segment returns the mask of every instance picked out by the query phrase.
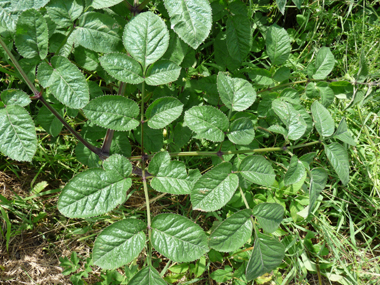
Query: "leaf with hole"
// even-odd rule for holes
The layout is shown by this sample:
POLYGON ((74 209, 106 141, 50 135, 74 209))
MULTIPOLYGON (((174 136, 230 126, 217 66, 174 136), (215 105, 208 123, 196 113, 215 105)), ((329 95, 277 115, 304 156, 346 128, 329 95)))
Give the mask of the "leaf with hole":
POLYGON ((204 254, 209 251, 207 243, 207 237, 203 229, 188 218, 175 214, 160 214, 152 219, 152 243, 155 249, 161 254, 175 262, 190 262, 200 258, 204 254))
POLYGON ((149 164, 149 168, 148 169, 149 173, 153 174, 154 176, 151 182, 151 187, 157 191, 166 193, 177 194, 190 194, 192 186, 189 180, 185 165, 182 161, 171 161, 170 156, 168 152, 158 152, 153 158, 149 164))
POLYGON ((309 202, 308 215, 312 212, 318 197, 325 187, 327 182, 327 172, 322 168, 314 168, 310 173, 310 177, 309 196, 309 202))
POLYGON ((285 254, 285 248, 277 239, 258 233, 255 242, 253 251, 249 261, 246 268, 246 277, 248 281, 255 279, 263 274, 268 273, 279 265, 280 265, 285 254))
POLYGON ((142 70, 140 64, 132 58, 123 53, 109 53, 98 59, 102 66, 106 71, 110 75, 116 79, 127 83, 134 84, 138 84, 144 81, 142 70))
POLYGON ((10 105, 5 108, 0 108, 0 151, 4 154, 12 159, 19 161, 31 161, 37 149, 37 138, 34 123, 29 113, 22 107, 18 105, 10 105))
POLYGON ((250 107, 254 102, 256 98, 256 94, 255 90, 250 83, 246 80, 239 78, 232 78, 219 71, 217 79, 217 85, 219 94, 222 101, 229 109, 236 111, 242 111, 250 107))
POLYGON ((208 0, 164 0, 165 7, 170 17, 171 28, 173 29, 182 40, 194 49, 197 49, 201 43, 205 40, 211 31, 212 23, 212 14, 211 7, 208 0))
POLYGON ((178 99, 171 97, 164 97, 156 100, 147 108, 146 112, 146 116, 148 120, 148 126, 154 129, 158 129, 163 128, 171 123, 175 120, 182 114, 183 108, 183 104, 178 99))
POLYGON ((217 109, 211 106, 196 106, 185 112, 184 120, 187 126, 193 131, 197 133, 198 137, 206 139, 211 141, 218 142, 223 141, 225 136, 224 132, 228 129, 229 123, 227 117, 224 113, 217 109))
POLYGON ((229 217, 225 220, 219 223, 215 229, 211 233, 209 240, 209 246, 214 249, 221 252, 231 252, 237 250, 246 243, 251 236, 253 227, 251 219, 252 210, 246 209, 235 213, 229 217))
POLYGON ((125 27, 123 35, 123 42, 124 46, 131 56, 141 64, 144 70, 151 64, 155 62, 163 56, 168 48, 169 40, 169 33, 164 22, 160 17, 149 11, 140 14, 134 17, 125 27))
POLYGON ((232 164, 228 162, 223 162, 216 166, 201 177, 195 184, 191 192, 190 198, 194 210, 204 211, 209 212, 218 210, 228 203, 237 189, 239 182, 238 176, 232 173, 232 164))
POLYGON ((45 88, 50 87, 50 90, 53 95, 57 99, 63 104, 74 109, 80 109, 87 105, 89 101, 89 88, 84 76, 78 68, 66 58, 59 56, 53 56, 50 61, 50 65, 44 61, 39 65, 37 77, 41 85, 45 88))
POLYGON ((324 143, 325 151, 326 155, 334 169, 341 181, 343 185, 347 185, 349 181, 349 172, 350 168, 349 164, 348 155, 346 149, 340 144, 336 142, 335 142, 328 145, 324 143))
POLYGON ((124 202, 126 197, 126 192, 132 184, 131 178, 126 178, 132 173, 132 164, 124 157, 122 158, 118 155, 113 155, 106 160, 103 165, 104 169, 93 168, 80 173, 67 183, 62 191, 58 201, 58 210, 64 215, 71 218, 84 218, 96 216, 106 213, 112 210, 118 205, 124 202))
POLYGON ((327 137, 331 136, 334 132, 335 126, 334 121, 330 113, 322 104, 315 100, 311 107, 311 110, 315 124, 315 126, 319 134, 323 137, 327 137))
POLYGON ((114 130, 121 131, 126 131, 134 129, 139 125, 139 121, 135 119, 139 113, 139 107, 136 102, 130 99, 121 96, 107 95, 93 99, 83 110, 85 114, 88 119, 92 120, 92 122, 102 127, 114 130))
POLYGON ((103 269, 114 269, 122 266, 130 262, 137 257, 145 246, 146 239, 144 231, 146 228, 146 224, 140 220, 134 219, 126 219, 116 222, 109 226, 100 233, 96 239, 93 250, 93 256, 92 256, 94 264, 98 265, 103 269))
POLYGON ((253 183, 260 185, 267 186, 272 186, 275 181, 275 174, 272 166, 270 162, 269 162, 262 156, 254 155, 256 156, 248 156, 243 159, 239 167, 240 174, 246 179, 253 183))
POLYGON ((46 22, 44 18, 36 9, 31 9, 26 11, 22 12, 18 19, 16 27, 15 42, 18 51, 23 57, 27 58, 31 58, 38 57, 42 60, 46 58, 48 51, 48 27, 46 22))
POLYGON ((280 204, 272 203, 262 203, 255 206, 252 211, 252 214, 257 218, 260 225, 266 232, 271 233, 275 231, 279 226, 283 219, 284 212, 284 208, 280 204))

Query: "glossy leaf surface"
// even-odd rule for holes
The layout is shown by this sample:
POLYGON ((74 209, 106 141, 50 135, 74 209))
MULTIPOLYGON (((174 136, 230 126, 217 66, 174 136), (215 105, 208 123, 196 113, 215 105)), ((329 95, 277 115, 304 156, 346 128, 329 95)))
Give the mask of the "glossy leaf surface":
POLYGON ((283 220, 284 210, 283 206, 279 204, 273 203, 262 203, 257 205, 253 208, 252 213, 258 220, 259 223, 266 232, 271 233, 275 231, 283 220))
POLYGON ((266 160, 263 156, 259 156, 255 155, 256 156, 248 156, 242 160, 239 168, 240 172, 243 177, 251 182, 256 184, 266 186, 270 186, 274 184, 275 178, 275 174, 271 163, 266 160))
POLYGON ((333 69, 335 64, 335 61, 334 56, 328 47, 324 47, 319 50, 319 51, 316 57, 315 66, 315 71, 313 75, 314 80, 315 79, 325 79, 330 73, 333 69))
POLYGON ((148 119, 148 126, 155 129, 163 128, 178 118, 182 113, 183 108, 183 104, 177 99, 172 97, 164 97, 156 100, 147 108, 146 112, 146 116, 148 119))
POLYGON ((250 144, 253 140, 255 136, 255 133, 252 121, 248 118, 243 117, 236 120, 232 122, 229 129, 229 133, 227 135, 229 140, 234 143, 237 144, 242 145, 246 145, 250 144))
POLYGON ((150 266, 144 268, 135 275, 128 284, 129 285, 143 285, 141 284, 148 285, 165 285, 167 284, 162 278, 158 272, 154 267, 150 266))
POLYGON ((166 84, 177 80, 180 74, 181 68, 176 64, 170 61, 166 60, 161 60, 151 65, 147 71, 147 77, 145 78, 146 84, 154 86, 166 84))

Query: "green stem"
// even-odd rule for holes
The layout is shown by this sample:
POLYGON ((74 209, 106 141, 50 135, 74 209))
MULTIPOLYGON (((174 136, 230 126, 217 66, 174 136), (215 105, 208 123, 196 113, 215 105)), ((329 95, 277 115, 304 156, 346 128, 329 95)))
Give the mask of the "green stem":
POLYGON ((144 191, 146 203, 147 220, 148 238, 149 236, 148 249, 148 261, 149 265, 152 265, 152 239, 151 220, 150 206, 148 190, 145 174, 145 168, 144 164, 142 164, 142 178, 144 191))
MULTIPOLYGON (((250 209, 248 202, 243 191, 241 187, 239 187, 239 190, 242 198, 247 209, 250 209)), ((251 214, 250 218, 253 226, 255 225, 255 222, 251 214)))
POLYGON ((140 13, 151 0, 145 0, 140 4, 138 5, 138 9, 140 13))
POLYGON ((26 83, 32 92, 33 92, 34 96, 38 96, 39 95, 39 91, 37 89, 33 84, 29 78, 27 76, 21 67, 16 59, 6 45, 2 39, 1 35, 0 38, 0 44, 4 49, 7 54, 10 58, 12 62, 15 66, 26 83))
MULTIPOLYGON (((285 151, 289 149, 294 149, 306 147, 321 143, 321 141, 315 141, 313 142, 307 143, 294 146, 280 147, 263 148, 247 150, 228 151, 224 151, 222 155, 237 154, 260 153, 267 152, 281 151, 285 151)), ((169 153, 171 157, 172 156, 219 156, 217 152, 203 151, 192 151, 188 152, 177 152, 169 153)), ((140 160, 142 156, 133 156, 128 159, 132 160, 140 160)), ((151 157, 154 155, 150 155, 147 157, 151 157)))

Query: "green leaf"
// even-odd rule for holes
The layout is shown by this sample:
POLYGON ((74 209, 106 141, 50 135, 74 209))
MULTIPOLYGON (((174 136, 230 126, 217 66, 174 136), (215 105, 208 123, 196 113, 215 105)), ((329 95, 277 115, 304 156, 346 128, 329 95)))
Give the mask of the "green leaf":
POLYGON ((158 129, 163 128, 171 123, 175 120, 182 114, 183 108, 183 104, 178 99, 171 97, 164 97, 156 100, 147 108, 146 112, 146 116, 148 119, 148 126, 154 129, 158 129))
MULTIPOLYGON (((149 151, 156 152, 160 151, 163 146, 163 134, 162 130, 158 129, 151 129, 148 125, 144 123, 143 126, 143 133, 144 149, 148 150, 149 151)), ((134 136, 137 142, 141 145, 142 141, 141 140, 141 123, 134 132, 134 136)))
POLYGON ((235 213, 219 224, 212 232, 209 238, 209 246, 214 249, 218 251, 225 252, 231 252, 236 250, 243 246, 246 241, 251 237, 253 227, 252 223, 250 219, 252 212, 250 209, 246 209, 235 213))
POLYGON ((232 268, 229 266, 225 266, 225 269, 219 269, 215 271, 213 271, 209 276, 219 284, 226 284, 226 281, 231 280, 233 277, 233 268, 232 268))
POLYGON ((106 213, 112 210, 118 205, 124 202, 126 197, 126 192, 132 184, 131 178, 124 178, 131 174, 132 170, 132 166, 127 159, 121 159, 111 156, 106 161, 104 166, 105 170, 101 169, 90 169, 80 173, 64 186, 58 201, 58 210, 64 215, 71 218, 84 218, 96 216, 106 213))
POLYGON ((216 166, 201 177, 195 184, 191 192, 191 202, 194 210, 204 211, 209 212, 218 210, 228 203, 237 189, 239 182, 238 176, 232 173, 232 164, 228 162, 223 162, 216 166))
POLYGON ((248 118, 242 117, 232 122, 229 129, 229 134, 227 134, 229 140, 234 143, 240 145, 246 145, 250 144, 253 140, 255 136, 255 133, 252 121, 248 118))
POLYGON ((158 16, 150 12, 144 12, 133 18, 125 27, 123 35, 123 43, 126 49, 134 59, 141 63, 144 71, 150 64, 155 62, 163 56, 168 48, 169 40, 169 33, 163 20, 158 16))
POLYGON ((288 139, 293 140, 297 140, 304 135, 307 128, 307 125, 301 114, 290 104, 279 99, 272 100, 272 108, 275 113, 279 116, 282 122, 286 125, 288 132, 288 139))
POLYGON ((256 98, 256 94, 255 90, 249 82, 243 79, 239 78, 232 78, 228 76, 221 72, 218 72, 217 85, 219 94, 222 101, 229 109, 236 111, 242 111, 248 108, 252 105, 256 98))
POLYGON ((334 121, 329 111, 321 104, 317 101, 314 101, 314 102, 311 107, 311 110, 315 124, 315 126, 319 134, 324 137, 328 137, 332 135, 334 132, 335 127, 334 125, 334 121))
MULTIPOLYGON (((75 48, 74 55, 76 63, 84 69, 91 71, 93 71, 97 69, 99 65, 98 53, 95 52, 85 48, 81 46, 77 46, 79 47, 75 48)), ((89 81, 89 83, 94 81, 92 81, 89 81)))
POLYGON ((301 6, 303 2, 303 0, 292 0, 292 2, 296 5, 298 9, 301 9, 301 6))
POLYGON ((24 91, 15 89, 8 89, 1 92, 0 97, 4 104, 7 105, 18 105, 22 107, 24 107, 30 104, 31 103, 31 99, 29 97, 24 91))
POLYGON ((11 0, 12 6, 13 11, 23 11, 28 9, 32 9, 32 8, 36 10, 45 6, 49 1, 50 0, 22 0, 24 1, 11 0))
POLYGON ((343 142, 353 146, 356 146, 356 142, 355 141, 352 137, 350 133, 348 131, 346 120, 347 119, 343 118, 340 123, 336 131, 333 136, 335 138, 337 138, 343 142))
POLYGON ((231 57, 228 51, 227 47, 227 43, 226 36, 225 32, 221 31, 216 37, 213 45, 214 51, 214 55, 215 63, 223 70, 227 69, 231 71, 235 70, 241 66, 241 63, 235 59, 231 57))
POLYGON ((319 51, 316 57, 315 66, 315 70, 313 76, 314 79, 325 79, 330 73, 333 70, 335 63, 334 55, 331 53, 330 48, 324 47, 319 50, 319 51))
POLYGON ((281 82, 289 79, 290 77, 290 69, 288 67, 282 66, 277 70, 273 76, 273 79, 279 82, 281 82))
POLYGON ((242 176, 249 181, 259 185, 268 186, 272 186, 275 181, 275 174, 270 162, 267 161, 263 156, 259 156, 255 155, 256 156, 248 156, 242 160, 239 169, 242 176))
POLYGON ((19 16, 16 27, 15 43, 18 51, 23 57, 28 58, 40 57, 41 59, 45 59, 47 55, 48 51, 48 27, 46 22, 42 15, 38 11, 34 9, 29 10, 25 11, 19 16))
POLYGON ((290 39, 288 34, 285 29, 278 26, 278 25, 274 24, 267 29, 266 39, 267 53, 273 65, 280 65, 286 62, 289 56, 291 50, 290 39))
POLYGON ((116 79, 127 83, 134 84, 138 84, 144 81, 142 70, 140 64, 132 58, 127 55, 123 53, 109 53, 98 59, 102 66, 106 71, 110 75, 116 79))
POLYGON ((151 266, 148 266, 143 269, 136 274, 131 280, 128 284, 129 285, 143 285, 141 284, 148 285, 167 285, 167 284, 162 278, 155 268, 151 266))
POLYGON ((51 0, 46 7, 47 12, 53 22, 54 21, 59 27, 67 27, 72 26, 75 20, 82 14, 83 10, 83 0, 72 0, 68 1, 56 0, 51 0))
POLYGON ((349 181, 349 164, 348 155, 346 150, 343 146, 336 142, 335 142, 328 145, 324 144, 326 155, 329 160, 335 171, 338 175, 343 185, 347 185, 349 181))
POLYGON ((225 114, 219 110, 211 106, 196 106, 185 112, 184 120, 187 126, 193 131, 197 133, 198 137, 206 139, 211 141, 218 142, 223 141, 225 136, 224 133, 228 128, 229 124, 228 120, 225 114))
POLYGON ((185 165, 182 161, 171 161, 169 153, 165 151, 166 152, 160 152, 155 155, 149 164, 148 171, 155 176, 151 182, 151 187, 157 191, 166 193, 175 194, 190 194, 192 186, 190 181, 188 180, 188 176, 185 165))
POLYGON ((365 52, 364 49, 362 49, 359 62, 359 70, 356 76, 358 82, 364 82, 368 76, 369 72, 368 66, 367 63, 365 56, 365 52))
POLYGON ((316 89, 320 91, 319 92, 321 97, 321 104, 327 108, 329 106, 334 102, 335 96, 334 91, 330 88, 328 83, 326 82, 318 82, 316 86, 316 89))
POLYGON ((207 236, 201 227, 186 217, 174 214, 159 214, 152 221, 152 243, 155 249, 161 254, 175 262, 190 262, 200 258, 204 254, 209 251, 207 243, 207 236))
POLYGON ((279 226, 283 219, 284 212, 284 208, 280 204, 272 203, 262 203, 257 205, 253 208, 252 213, 255 217, 257 217, 259 223, 266 232, 271 233, 275 231, 279 226))
POLYGON ((327 173, 324 169, 320 168, 314 168, 310 173, 310 178, 309 199, 309 206, 308 213, 309 215, 312 211, 316 202, 318 197, 325 187, 327 182, 327 173))
POLYGON ((166 84, 177 80, 180 74, 181 68, 181 67, 174 63, 170 61, 166 60, 161 60, 151 65, 147 71, 147 76, 145 80, 148 85, 152 85, 154 86, 166 84))
POLYGON ((108 96, 104 96, 98 97, 92 100, 83 110, 87 118, 91 120, 96 124, 102 127, 114 130, 121 131, 126 131, 134 129, 139 125, 139 121, 135 120, 139 113, 139 107, 136 102, 130 99, 120 96, 106 95, 108 96))
POLYGON ((45 88, 50 87, 50 90, 53 95, 57 99, 63 104, 74 109, 80 109, 87 105, 89 101, 89 88, 84 76, 78 68, 66 58, 61 56, 55 56, 51 58, 50 65, 44 61, 39 65, 37 78, 38 78, 40 84, 45 88))
POLYGON ((268 273, 279 265, 280 265, 285 254, 285 248, 277 239, 258 233, 255 241, 254 248, 246 269, 246 276, 248 281, 255 279, 263 274, 268 273))
POLYGON ((120 154, 126 157, 130 157, 131 155, 131 145, 126 132, 114 132, 114 134, 111 145, 110 152, 112 154, 120 154))
POLYGON ((75 31, 76 39, 76 43, 88 49, 98 52, 104 53, 108 53, 122 50, 122 43, 120 34, 121 32, 121 27, 114 18, 108 15, 95 12, 89 12, 82 15, 79 19, 78 24, 75 31))
POLYGON ((115 5, 121 2, 123 2, 123 0, 93 0, 91 6, 95 9, 101 9, 110 7, 115 5))
POLYGON ((169 32, 170 36, 169 45, 167 50, 162 59, 165 59, 175 63, 178 65, 180 65, 185 57, 188 51, 189 46, 180 39, 177 34, 172 31, 172 30, 169 32))
POLYGON ((137 257, 144 247, 146 240, 145 233, 143 232, 146 228, 146 224, 140 220, 134 219, 124 219, 109 226, 99 234, 95 242, 93 250, 93 260, 94 264, 99 266, 103 269, 115 269, 124 265, 130 262, 137 257))
POLYGON ((285 14, 285 8, 287 1, 288 0, 276 0, 276 3, 278 8, 283 15, 285 14))
POLYGON ((16 29, 16 19, 17 19, 14 14, 17 14, 17 12, 15 12, 8 8, 7 10, 4 6, 2 8, 1 4, 2 5, 4 4, 0 3, 0 28, 1 27, 11 32, 12 33, 14 33, 16 29))
POLYGON ((237 15, 228 19, 226 25, 226 36, 227 48, 229 53, 232 58, 240 62, 242 62, 248 54, 251 48, 252 41, 251 28, 251 24, 249 19, 247 16, 237 15))
POLYGON ((0 109, 0 150, 4 155, 8 156, 12 159, 19 161, 31 161, 37 149, 37 139, 34 122, 28 112, 25 109, 18 105, 10 105, 5 108, 0 109))
POLYGON ((305 167, 301 161, 300 160, 299 161, 297 156, 293 155, 290 161, 290 164, 288 170, 285 175, 284 180, 285 187, 286 186, 299 182, 305 174, 305 167))
MULTIPOLYGON (((36 118, 36 123, 40 124, 48 133, 54 137, 58 136, 60 133, 63 127, 63 125, 59 120, 47 107, 43 106, 42 106, 38 113, 37 117, 36 118)), ((64 114, 63 105, 59 104, 55 104, 57 105, 51 105, 63 118, 64 114)))
POLYGON ((165 7, 170 17, 171 27, 186 44, 190 45, 193 49, 197 49, 201 43, 205 40, 211 31, 212 23, 212 14, 211 7, 208 0, 164 0, 165 7))

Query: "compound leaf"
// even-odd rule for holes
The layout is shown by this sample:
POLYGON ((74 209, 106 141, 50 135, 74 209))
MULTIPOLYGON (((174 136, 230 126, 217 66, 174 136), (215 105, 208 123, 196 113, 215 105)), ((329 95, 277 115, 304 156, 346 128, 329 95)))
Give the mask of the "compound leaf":
POLYGON ((250 259, 246 268, 246 277, 248 281, 252 280, 266 273, 268 273, 279 265, 280 265, 285 254, 285 248, 277 239, 258 233, 255 242, 253 251, 250 259))
POLYGON ((319 51, 316 57, 315 66, 315 71, 313 75, 314 80, 315 79, 325 79, 330 73, 333 69, 335 64, 335 61, 334 56, 328 47, 324 47, 319 50, 319 51))
POLYGON ((26 11, 22 12, 18 19, 16 27, 15 43, 18 51, 23 57, 28 58, 40 57, 40 59, 45 59, 47 55, 48 51, 48 27, 46 21, 42 15, 35 9, 31 9, 26 11))
POLYGON ((232 164, 228 162, 223 162, 216 166, 201 177, 195 184, 191 192, 191 202, 194 210, 197 210, 209 212, 218 210, 228 203, 237 189, 239 182, 238 176, 232 173, 232 164))
POLYGON ((84 47, 97 52, 106 53, 118 51, 122 51, 121 31, 121 27, 114 18, 108 15, 95 12, 89 12, 84 14, 79 18, 79 22, 76 28, 75 33, 75 37, 78 44, 84 47))
POLYGON ((160 214, 155 217, 152 222, 152 243, 155 249, 160 253, 175 262, 190 262, 199 258, 209 250, 207 243, 207 236, 201 227, 186 217, 174 214, 160 214))
POLYGON ((312 211, 318 197, 325 187, 327 182, 327 173, 324 169, 320 168, 315 168, 310 172, 311 176, 310 178, 309 199, 309 206, 308 213, 310 214, 312 211))
POLYGON ((181 68, 181 67, 174 63, 170 61, 166 60, 161 60, 151 65, 147 71, 147 77, 145 78, 146 84, 154 86, 166 84, 177 80, 180 74, 181 68))
POLYGON ((38 68, 38 73, 37 77, 41 85, 45 88, 49 87, 52 94, 63 104, 74 109, 79 109, 84 107, 88 103, 90 98, 88 85, 84 76, 77 67, 66 58, 61 56, 55 56, 51 58, 50 65, 45 62, 41 63, 38 68))
POLYGON ((291 50, 290 39, 289 35, 284 28, 280 27, 275 24, 269 27, 267 31, 266 38, 267 53, 273 65, 280 65, 284 63, 288 58, 291 50))
POLYGON ((243 177, 251 182, 259 185, 268 186, 272 186, 275 181, 275 174, 270 162, 269 162, 262 156, 258 156, 248 156, 243 159, 239 167, 240 172, 243 177))
POLYGON ((335 171, 342 182, 343 185, 347 185, 349 181, 349 164, 348 155, 346 150, 343 146, 336 142, 335 142, 328 145, 324 144, 326 155, 328 158, 335 171))
POLYGON ((143 269, 136 274, 131 280, 128 284, 129 285, 143 285, 141 284, 148 285, 167 285, 167 284, 162 278, 158 272, 154 267, 150 266, 148 266, 143 269))
POLYGON ((139 107, 136 102, 130 99, 120 96, 106 95, 93 99, 83 110, 88 119, 92 120, 96 124, 102 127, 114 130, 121 131, 126 131, 134 129, 139 125, 139 122, 134 118, 138 116, 139 112, 139 107))
POLYGON ((170 156, 168 152, 158 152, 153 158, 149 164, 148 172, 156 176, 152 179, 151 184, 152 188, 160 192, 175 194, 190 194, 192 186, 190 181, 188 180, 188 176, 184 162, 178 161, 170 161, 170 156))
POLYGON ((138 84, 144 81, 142 70, 140 64, 132 58, 124 53, 109 53, 98 59, 102 66, 106 71, 110 75, 116 79, 130 84, 138 84))
POLYGON ((19 161, 31 161, 37 149, 37 140, 35 126, 31 117, 25 109, 18 105, 10 105, 5 108, 0 109, 0 151, 4 154, 12 159, 19 161))
POLYGON ((93 250, 93 263, 104 269, 114 269, 122 266, 130 262, 137 257, 144 247, 146 239, 144 231, 146 228, 146 224, 140 220, 134 219, 126 219, 117 222, 109 226, 99 234, 95 242, 93 250))
POLYGON ((321 104, 317 101, 314 101, 314 102, 311 107, 311 110, 315 124, 315 126, 319 134, 324 137, 328 137, 332 135, 334 132, 335 127, 334 125, 334 121, 329 111, 321 104))
POLYGON ((283 206, 279 204, 273 203, 262 203, 257 205, 253 208, 252 213, 255 217, 257 217, 259 223, 266 232, 271 233, 275 231, 283 220, 284 210, 283 206))
POLYGON ((85 218, 100 215, 108 212, 112 210, 118 205, 125 202, 126 192, 132 184, 131 178, 122 177, 120 173, 126 174, 126 169, 132 170, 132 167, 127 159, 121 160, 118 158, 112 159, 112 155, 105 164, 105 170, 96 168, 87 170, 74 177, 63 189, 58 201, 58 210, 64 215, 71 218, 85 218), (110 164, 114 164, 112 168, 110 164))
POLYGON ((212 25, 212 11, 208 0, 164 0, 164 3, 170 17, 171 27, 178 35, 182 40, 194 49, 197 49, 200 44, 206 39, 210 32, 212 25))
POLYGON ((184 120, 187 126, 193 131, 197 133, 198 137, 206 139, 211 141, 218 142, 223 141, 225 136, 224 131, 228 130, 229 122, 227 116, 222 112, 216 108, 211 106, 196 106, 185 112, 184 120))
POLYGON ((290 164, 288 170, 285 175, 284 180, 285 187, 286 186, 299 182, 305 174, 305 167, 301 161, 299 160, 297 156, 293 155, 290 161, 290 164))
POLYGON ((144 12, 133 18, 125 27, 123 35, 123 43, 126 49, 134 59, 136 59, 142 66, 144 70, 151 64, 155 62, 163 56, 168 48, 169 40, 169 33, 163 20, 158 16, 150 12, 144 12))
POLYGON ((148 119, 148 126, 154 129, 158 129, 163 128, 174 121, 181 115, 183 110, 183 106, 182 102, 175 98, 171 97, 164 97, 156 100, 147 108, 146 112, 146 116, 148 119))
POLYGON ((253 226, 250 218, 252 213, 251 209, 246 209, 235 213, 222 222, 214 229, 209 238, 209 246, 214 249, 221 252, 231 252, 236 250, 243 246, 246 241, 251 237, 252 233, 253 226))
POLYGON ((251 119, 244 117, 242 117, 232 122, 229 129, 229 134, 227 134, 228 139, 235 144, 242 145, 246 145, 250 144, 253 140, 255 136, 255 133, 252 121, 251 119))
POLYGON ((250 107, 254 102, 256 98, 256 94, 255 90, 249 82, 243 79, 239 78, 232 78, 228 76, 221 72, 219 72, 217 80, 217 85, 219 94, 222 101, 229 109, 236 111, 242 111, 250 107))

